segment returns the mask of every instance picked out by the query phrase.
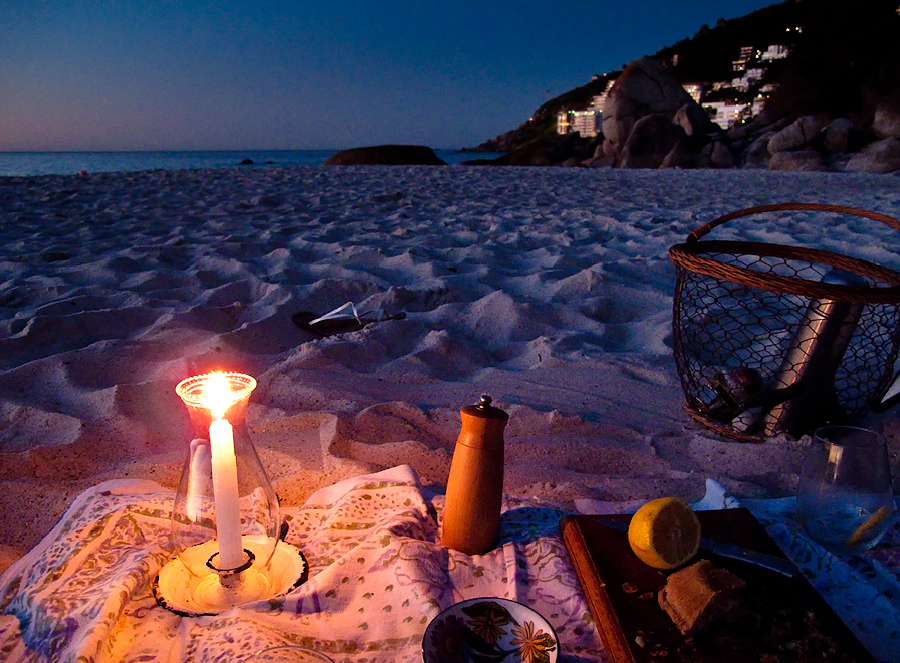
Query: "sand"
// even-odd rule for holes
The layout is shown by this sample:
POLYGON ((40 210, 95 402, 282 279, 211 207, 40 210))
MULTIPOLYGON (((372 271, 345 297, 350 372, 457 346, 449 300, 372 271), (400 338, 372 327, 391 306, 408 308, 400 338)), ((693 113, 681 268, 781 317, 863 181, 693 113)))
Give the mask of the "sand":
MULTIPOLYGON (((458 410, 486 393, 508 414, 504 491, 582 511, 671 493, 697 500, 710 476, 740 497, 791 495, 806 441, 776 436, 759 445, 734 442, 696 424, 686 415, 672 352, 671 325, 674 272, 666 251, 702 222, 747 206, 792 200, 834 203, 900 215, 900 183, 896 177, 753 171, 646 171, 451 167, 319 167, 165 171, 0 179, 0 570, 40 541, 79 491, 108 478, 139 477, 176 487, 190 435, 186 410, 173 389, 185 377, 216 369, 244 371, 258 379, 248 416, 251 434, 284 505, 300 505, 312 491, 350 476, 408 462, 437 491, 445 484, 460 422, 458 410), (361 330, 320 339, 291 322, 297 311, 325 313, 348 302, 374 317, 404 313, 404 319, 374 322, 361 330)), ((900 235, 872 220, 795 213, 784 218, 736 221, 715 231, 716 238, 739 238, 831 249, 900 270, 900 235)), ((862 421, 888 434, 896 463, 900 425, 894 410, 862 421)))

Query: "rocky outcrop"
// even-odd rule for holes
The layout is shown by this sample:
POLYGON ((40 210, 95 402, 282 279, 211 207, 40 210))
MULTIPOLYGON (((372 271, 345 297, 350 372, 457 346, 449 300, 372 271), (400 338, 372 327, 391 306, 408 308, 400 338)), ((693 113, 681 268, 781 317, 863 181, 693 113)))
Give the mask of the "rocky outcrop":
MULTIPOLYGON (((900 173, 900 138, 892 137, 878 138, 871 126, 858 126, 848 118, 833 119, 808 116, 790 122, 754 122, 726 132, 688 133, 681 122, 674 123, 663 114, 650 114, 636 120, 623 144, 614 151, 602 136, 583 140, 576 134, 536 140, 497 159, 463 162, 496 165, 560 166, 650 168, 728 168, 875 173, 900 173)), ((890 124, 883 120, 880 131, 886 132, 890 124)))
POLYGON ((659 166, 662 168, 691 168, 695 166, 697 155, 696 147, 693 141, 686 135, 677 140, 675 144, 666 155, 659 166))
POLYGON ((599 140, 583 139, 576 133, 566 135, 557 135, 547 138, 535 139, 493 160, 477 159, 461 162, 461 165, 496 165, 519 166, 581 166, 592 160, 596 151, 600 149, 599 140))
POLYGON ((438 157, 430 147, 411 145, 381 145, 349 149, 337 153, 326 161, 324 165, 448 165, 438 157))
POLYGON ((768 169, 773 170, 814 171, 825 170, 823 158, 821 154, 815 150, 799 150, 797 151, 782 151, 774 153, 768 163, 768 169))
POLYGON ((786 127, 775 133, 768 142, 768 149, 771 155, 778 153, 801 149, 814 141, 819 135, 826 124, 826 120, 810 116, 805 116, 798 119, 786 127))
POLYGON ((884 101, 877 105, 874 116, 872 126, 872 130, 875 135, 880 138, 893 138, 900 139, 900 100, 884 101))
POLYGON ((643 58, 628 65, 610 89, 603 112, 602 135, 585 140, 574 134, 536 139, 496 160, 477 162, 504 165, 658 168, 751 168, 778 170, 882 173, 900 173, 900 98, 886 97, 871 104, 869 113, 846 117, 823 113, 778 118, 770 116, 773 111, 764 110, 752 121, 723 130, 711 122, 703 109, 693 100, 664 66, 650 59, 643 58))
POLYGON ((622 147, 618 152, 618 165, 627 168, 658 168, 678 144, 685 145, 686 134, 682 128, 673 124, 669 118, 661 114, 649 114, 637 119, 634 123, 622 147))
POLYGON ((827 125, 823 131, 823 145, 827 152, 833 154, 844 154, 852 150, 851 146, 853 142, 855 131, 852 121, 846 118, 838 118, 827 125))
POLYGON ((674 76, 655 60, 641 58, 628 65, 609 91, 603 110, 603 156, 614 158, 616 165, 623 167, 656 168, 664 165, 670 167, 676 164, 681 167, 692 161, 702 144, 699 139, 711 130, 711 123, 703 110, 688 94, 674 76), (686 141, 686 137, 693 137, 695 141, 686 141))
POLYGON ((852 172, 881 173, 887 173, 900 170, 900 139, 888 137, 865 146, 858 152, 852 155, 845 165, 844 170, 852 172))
POLYGON ((687 136, 702 136, 714 131, 715 128, 708 115, 699 104, 690 99, 677 110, 672 120, 673 124, 681 127, 687 136))

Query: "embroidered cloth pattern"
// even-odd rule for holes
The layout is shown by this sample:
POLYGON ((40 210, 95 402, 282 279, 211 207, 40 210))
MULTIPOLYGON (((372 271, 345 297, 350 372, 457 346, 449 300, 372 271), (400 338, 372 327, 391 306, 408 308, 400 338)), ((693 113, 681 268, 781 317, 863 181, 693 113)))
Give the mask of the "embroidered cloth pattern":
POLYGON ((149 585, 169 557, 168 530, 173 493, 149 482, 107 482, 81 493, 46 539, 0 576, 0 660, 21 662, 136 663, 140 661, 200 662, 239 661, 264 648, 288 643, 319 650, 339 663, 421 662, 421 640, 428 622, 443 609, 463 599, 491 596, 516 600, 541 613, 556 629, 564 656, 600 661, 602 649, 585 601, 557 529, 561 511, 524 500, 506 499, 498 548, 483 556, 471 557, 440 546, 439 531, 443 497, 424 493, 412 468, 402 465, 379 473, 346 480, 315 493, 302 508, 283 509, 291 526, 286 540, 302 550, 310 565, 309 581, 284 596, 245 605, 218 616, 183 618, 156 605, 149 585))

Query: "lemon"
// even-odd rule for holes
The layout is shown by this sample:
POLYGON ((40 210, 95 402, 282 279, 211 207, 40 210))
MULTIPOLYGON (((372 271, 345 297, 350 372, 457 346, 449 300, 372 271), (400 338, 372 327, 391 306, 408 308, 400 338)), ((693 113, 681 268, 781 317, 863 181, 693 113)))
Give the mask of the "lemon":
POLYGON ((877 527, 889 516, 891 511, 890 507, 885 505, 880 507, 876 512, 860 525, 856 529, 846 542, 846 546, 851 547, 856 545, 862 541, 869 533, 873 529, 877 527))
POLYGON ((662 497, 646 503, 635 513, 630 522, 628 530, 628 541, 635 554, 645 563, 652 567, 663 570, 672 570, 684 565, 696 555, 699 549, 701 534, 699 520, 687 502, 678 497, 662 497))

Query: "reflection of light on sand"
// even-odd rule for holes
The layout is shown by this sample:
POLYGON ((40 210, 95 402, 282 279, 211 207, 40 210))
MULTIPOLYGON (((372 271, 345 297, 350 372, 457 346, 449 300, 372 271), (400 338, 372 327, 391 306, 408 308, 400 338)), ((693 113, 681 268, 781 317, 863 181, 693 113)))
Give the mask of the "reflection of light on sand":
MULTIPOLYGON (((640 499, 664 493, 700 498, 706 475, 724 480, 731 491, 781 495, 792 485, 801 448, 781 439, 761 446, 726 443, 687 424, 671 353, 671 310, 675 274, 665 252, 696 226, 730 210, 802 196, 895 214, 898 202, 895 178, 801 173, 488 168, 454 166, 171 171, 30 178, 16 185, 16 196, 0 194, 0 217, 15 221, 3 224, 0 263, 0 539, 18 552, 36 544, 77 492, 108 478, 150 479, 175 488, 183 462, 185 420, 171 388, 181 378, 228 364, 260 378, 247 419, 251 429, 264 429, 258 448, 264 464, 276 468, 275 489, 287 504, 299 504, 316 488, 381 467, 411 462, 427 484, 444 485, 459 424, 458 409, 487 391, 510 416, 505 491, 560 501, 640 499), (406 319, 372 323, 361 331, 318 339, 290 322, 296 311, 326 313, 349 301, 363 311, 403 311, 406 319)), ((780 237, 805 246, 847 252, 897 270, 896 231, 837 216, 827 230, 799 215, 721 229, 720 239, 780 237)), ((745 347, 783 341, 749 329, 745 347)))

